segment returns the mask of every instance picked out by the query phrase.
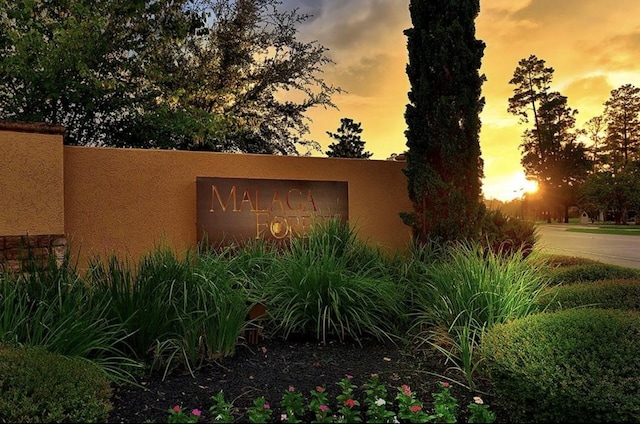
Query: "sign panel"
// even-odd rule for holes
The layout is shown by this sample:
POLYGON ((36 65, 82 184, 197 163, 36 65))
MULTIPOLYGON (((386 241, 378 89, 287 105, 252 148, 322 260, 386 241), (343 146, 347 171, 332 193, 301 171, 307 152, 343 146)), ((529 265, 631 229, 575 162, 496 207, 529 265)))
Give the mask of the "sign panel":
POLYGON ((337 218, 344 222, 348 221, 348 181, 315 181, 204 177, 196 177, 197 201, 197 219, 198 241, 206 237, 209 243, 218 244, 253 239, 280 240, 304 235, 309 229, 313 221, 318 219, 337 218))

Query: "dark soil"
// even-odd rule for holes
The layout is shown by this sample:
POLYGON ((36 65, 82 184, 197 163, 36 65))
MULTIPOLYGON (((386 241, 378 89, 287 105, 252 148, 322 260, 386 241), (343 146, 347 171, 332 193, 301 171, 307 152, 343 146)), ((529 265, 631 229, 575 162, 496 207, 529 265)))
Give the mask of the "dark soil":
MULTIPOLYGON (((284 341, 277 339, 267 339, 252 345, 242 345, 238 347, 235 355, 205 366, 195 371, 193 376, 187 372, 174 372, 163 380, 162 372, 140 378, 139 383, 143 388, 128 386, 114 387, 113 406, 109 421, 116 423, 151 422, 166 422, 169 409, 179 404, 187 413, 196 408, 203 412, 198 422, 213 422, 209 409, 212 404, 211 397, 222 390, 226 401, 233 402, 236 422, 247 422, 245 411, 255 398, 264 395, 274 412, 274 420, 280 417, 279 402, 285 390, 292 386, 303 395, 308 403, 310 391, 319 385, 324 386, 332 401, 341 392, 336 383, 348 374, 353 376, 353 383, 360 387, 375 373, 380 376, 380 381, 387 386, 389 401, 396 396, 398 386, 407 383, 429 411, 433 403, 432 393, 439 390, 439 382, 450 381, 452 386, 451 393, 459 402, 459 422, 466 422, 466 405, 473 401, 473 396, 481 396, 498 415, 498 422, 506 422, 492 402, 491 396, 479 390, 472 392, 456 382, 464 381, 460 375, 447 369, 441 358, 417 354, 410 349, 372 341, 364 341, 361 346, 356 343, 343 344, 335 342, 324 345, 309 340, 284 341)), ((355 394, 362 403, 365 394, 359 389, 355 394)))

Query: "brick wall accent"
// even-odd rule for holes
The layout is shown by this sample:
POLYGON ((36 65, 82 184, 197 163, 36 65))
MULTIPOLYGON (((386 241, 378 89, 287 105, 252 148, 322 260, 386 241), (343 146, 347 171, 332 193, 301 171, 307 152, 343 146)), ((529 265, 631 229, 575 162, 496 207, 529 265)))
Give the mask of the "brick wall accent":
POLYGON ((26 267, 30 258, 36 259, 36 263, 46 264, 49 258, 54 258, 59 268, 62 264, 67 250, 67 241, 65 236, 61 234, 51 234, 47 235, 5 236, 0 236, 0 272, 6 271, 13 272, 17 272, 26 267))

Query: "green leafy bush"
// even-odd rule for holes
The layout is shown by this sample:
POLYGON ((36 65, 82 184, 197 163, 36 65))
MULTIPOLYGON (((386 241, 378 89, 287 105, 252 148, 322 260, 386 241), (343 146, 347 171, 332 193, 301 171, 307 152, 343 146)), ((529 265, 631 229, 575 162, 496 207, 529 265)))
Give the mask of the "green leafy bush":
POLYGON ((548 289, 538 298, 537 303, 540 308, 550 312, 556 310, 583 307, 594 307, 606 309, 634 310, 640 312, 640 280, 607 280, 603 281, 558 286, 548 289))
POLYGON ((597 263, 589 263, 572 266, 565 266, 558 268, 549 268, 547 273, 550 285, 569 284, 583 282, 588 282, 604 280, 621 279, 640 279, 640 270, 628 268, 596 262, 597 263))
POLYGON ((526 256, 531 253, 538 238, 535 226, 532 222, 506 216, 499 210, 490 210, 485 212, 482 222, 481 240, 486 243, 491 249, 495 253, 512 255, 517 253, 526 256))
POLYGON ((0 346, 0 422, 23 422, 27 423, 50 422, 106 422, 112 406, 110 402, 111 389, 105 374, 95 364, 80 358, 70 358, 51 353, 39 348, 13 348, 0 346))
POLYGON ((534 315, 490 328, 483 336, 481 346, 486 368, 495 386, 494 391, 508 411, 508 416, 515 422, 638 422, 640 418, 640 362, 640 313, 627 311, 582 308, 534 315))
POLYGON ((600 262, 586 258, 571 256, 552 254, 540 254, 539 257, 545 260, 546 266, 550 269, 564 269, 581 265, 590 265, 597 264, 600 262))

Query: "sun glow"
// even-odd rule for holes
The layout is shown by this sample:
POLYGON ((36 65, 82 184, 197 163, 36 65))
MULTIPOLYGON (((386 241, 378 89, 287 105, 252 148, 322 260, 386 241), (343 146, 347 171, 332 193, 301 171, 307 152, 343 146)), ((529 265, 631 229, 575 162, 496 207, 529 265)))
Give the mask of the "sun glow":
POLYGON ((520 198, 526 194, 530 194, 535 193, 538 189, 538 185, 535 181, 527 179, 523 171, 518 171, 504 178, 499 178, 485 179, 483 190, 485 197, 489 199, 492 198, 507 202, 516 198, 520 198))
POLYGON ((527 179, 524 172, 518 172, 515 177, 515 184, 521 186, 523 193, 535 193, 538 189, 538 183, 533 180, 527 179))

